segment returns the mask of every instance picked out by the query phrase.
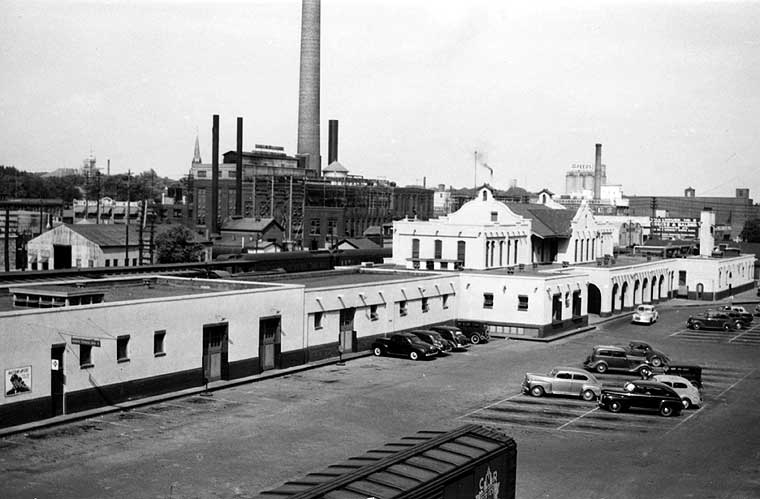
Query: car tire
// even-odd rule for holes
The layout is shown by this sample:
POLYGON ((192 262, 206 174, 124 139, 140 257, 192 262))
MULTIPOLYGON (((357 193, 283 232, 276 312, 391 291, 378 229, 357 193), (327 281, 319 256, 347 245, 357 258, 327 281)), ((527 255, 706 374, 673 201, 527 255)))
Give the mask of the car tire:
POLYGON ((616 400, 614 400, 609 403, 609 410, 614 413, 618 413, 622 411, 622 403, 616 400))
POLYGON ((596 373, 603 374, 607 371, 607 365, 604 363, 600 363, 595 366, 596 373))
POLYGON ((739 321, 738 320, 735 324, 735 329, 738 330, 742 330, 743 328, 743 323, 739 321))
POLYGON ((409 353, 409 358, 412 360, 419 360, 420 357, 418 353, 419 352, 413 351, 409 353))
POLYGON ((581 398, 586 401, 593 401, 596 397, 595 393, 591 390, 586 389, 588 390, 584 390, 581 394, 581 398))
POLYGON ((472 344, 477 344, 481 342, 479 335, 476 334, 476 335, 471 336, 470 340, 472 344))
POLYGON ((665 405, 662 405, 659 412, 661 416, 665 417, 669 417, 673 415, 675 413, 674 409, 671 405, 667 404, 663 404, 665 405))
POLYGON ((662 366, 662 362, 663 363, 661 358, 655 356, 650 361, 654 367, 658 367, 662 366))
POLYGON ((683 398, 682 401, 682 403, 684 410, 688 410, 692 405, 692 403, 690 399, 688 398, 683 398))
POLYGON ((383 354, 383 349, 380 347, 375 347, 373 350, 373 354, 376 356, 382 356, 383 354))
POLYGON ((535 386, 531 388, 530 393, 532 396, 537 397, 542 397, 545 393, 543 388, 540 386, 535 386))

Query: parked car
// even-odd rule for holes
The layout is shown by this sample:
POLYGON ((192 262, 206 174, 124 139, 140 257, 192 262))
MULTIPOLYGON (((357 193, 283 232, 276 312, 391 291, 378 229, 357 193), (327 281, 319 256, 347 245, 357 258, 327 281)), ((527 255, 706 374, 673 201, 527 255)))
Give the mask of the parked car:
POLYGON ((430 329, 440 334, 445 339, 449 340, 453 345, 453 349, 461 351, 470 348, 470 342, 460 329, 454 326, 439 325, 437 326, 432 326, 430 329))
POLYGON ((523 393, 530 394, 536 397, 540 397, 546 394, 578 396, 587 401, 592 401, 600 395, 602 390, 602 384, 591 374, 577 368, 563 367, 555 367, 547 374, 526 373, 522 386, 523 393))
POLYGON ((703 329, 720 329, 728 331, 734 329, 734 322, 727 314, 708 311, 688 318, 686 324, 687 328, 696 330, 703 329))
POLYGON ((754 311, 754 315, 759 316, 760 316, 760 304, 757 304, 754 311))
POLYGON ((440 354, 450 352, 452 348, 451 344, 437 333, 431 330, 413 330, 409 332, 416 336, 421 340, 437 348, 440 354))
POLYGON ((675 392, 680 396, 682 403, 684 409, 688 409, 693 406, 701 406, 702 400, 699 389, 688 380, 680 376, 665 374, 658 374, 653 377, 653 380, 664 384, 674 389, 675 392))
POLYGON ((747 312, 745 308, 741 306, 726 305, 718 308, 719 312, 727 314, 734 322, 734 328, 740 330, 750 326, 753 320, 753 316, 751 313, 747 312))
POLYGON ((653 372, 653 368, 644 357, 637 355, 630 354, 626 349, 617 346, 599 345, 593 348, 592 352, 586 359, 583 364, 585 369, 596 372, 601 374, 611 370, 625 371, 631 373, 635 373, 645 378, 651 376, 653 372))
POLYGON ((655 349, 647 343, 639 341, 631 341, 628 346, 628 352, 633 355, 645 357, 650 364, 654 367, 660 367, 665 364, 669 363, 670 360, 668 356, 662 352, 655 349))
POLYGON ((472 344, 477 344, 483 342, 488 342, 490 339, 490 335, 486 324, 476 321, 457 320, 456 325, 468 338, 472 344))
POLYGON ((372 345, 372 350, 375 356, 387 355, 400 356, 406 356, 413 360, 418 360, 424 358, 433 357, 438 354, 438 349, 431 345, 419 339, 417 336, 407 332, 393 334, 388 338, 377 338, 372 345))
POLYGON ((681 398, 671 387, 655 381, 639 380, 625 382, 622 390, 603 390, 598 402, 599 406, 615 413, 631 409, 641 409, 658 411, 660 415, 667 417, 680 414, 683 408, 681 398))
POLYGON ((637 307, 632 317, 632 322, 651 325, 657 321, 659 317, 659 313, 658 312, 653 305, 648 305, 644 304, 637 307))
POLYGON ((665 366, 664 371, 665 374, 673 375, 682 377, 688 380, 701 391, 702 387, 702 369, 700 366, 692 365, 675 365, 672 364, 665 366))

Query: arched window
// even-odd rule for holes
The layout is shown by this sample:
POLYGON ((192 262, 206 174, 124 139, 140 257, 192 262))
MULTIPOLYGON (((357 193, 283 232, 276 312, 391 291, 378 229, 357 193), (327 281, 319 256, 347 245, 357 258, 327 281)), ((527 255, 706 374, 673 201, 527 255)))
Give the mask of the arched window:
POLYGON ((482 193, 482 199, 483 201, 487 201, 487 190, 484 189, 482 193))
POLYGON ((578 260, 578 244, 579 242, 576 238, 575 242, 574 257, 574 261, 577 262, 578 260))

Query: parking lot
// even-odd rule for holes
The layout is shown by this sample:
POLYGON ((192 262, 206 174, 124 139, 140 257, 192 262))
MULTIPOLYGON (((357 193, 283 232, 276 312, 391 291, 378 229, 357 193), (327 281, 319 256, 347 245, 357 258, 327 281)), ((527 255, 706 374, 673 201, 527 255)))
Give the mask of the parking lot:
MULTIPOLYGON (((660 322, 652 326, 634 326, 624 317, 602 324, 599 329, 547 344, 500 339, 429 361, 382 357, 369 357, 212 392, 210 396, 195 395, 0 439, 0 471, 4 476, 3 493, 9 497, 75 497, 252 497, 269 488, 424 429, 450 429, 466 423, 486 424, 514 437, 518 444, 518 497, 756 497, 760 481, 757 416, 760 409, 758 346, 752 343, 687 339, 681 335, 685 319, 694 310, 663 310, 660 322), (595 344, 624 344, 633 339, 650 342, 678 361, 703 366, 704 405, 669 419, 647 412, 610 413, 594 403, 568 397, 533 397, 519 392, 525 372, 545 372, 557 365, 579 366, 595 344)), ((605 387, 619 387, 631 374, 599 374, 605 387)))
POLYGON ((686 328, 685 326, 671 334, 671 336, 683 341, 712 343, 743 344, 754 346, 760 346, 760 317, 756 317, 751 326, 745 329, 728 331, 716 330, 708 330, 704 329, 696 330, 686 328))

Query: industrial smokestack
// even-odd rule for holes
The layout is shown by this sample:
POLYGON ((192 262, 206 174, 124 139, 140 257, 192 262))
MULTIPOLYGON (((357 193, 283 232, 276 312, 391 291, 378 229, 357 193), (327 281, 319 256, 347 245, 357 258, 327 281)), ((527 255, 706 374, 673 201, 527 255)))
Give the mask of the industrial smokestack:
POLYGON ((329 120, 328 139, 328 165, 338 160, 338 120, 329 120))
POLYGON ((235 214, 238 216, 242 216, 243 209, 242 208, 242 198, 243 176, 243 117, 237 117, 237 147, 236 154, 237 158, 236 169, 236 187, 235 210, 235 214))
POLYGON ((207 222, 207 227, 211 235, 218 233, 217 227, 218 209, 218 195, 219 173, 219 115, 213 115, 212 136, 212 165, 211 204, 210 223, 207 222))
POLYGON ((601 152, 602 144, 596 144, 595 149, 594 180, 593 187, 594 200, 599 201, 601 197, 601 183, 602 173, 601 152))
POLYGON ((320 0, 302 0, 302 17, 300 63, 299 98, 298 129, 298 141, 297 150, 298 154, 308 155, 308 164, 307 169, 314 171, 317 176, 321 176, 320 131, 320 0))

